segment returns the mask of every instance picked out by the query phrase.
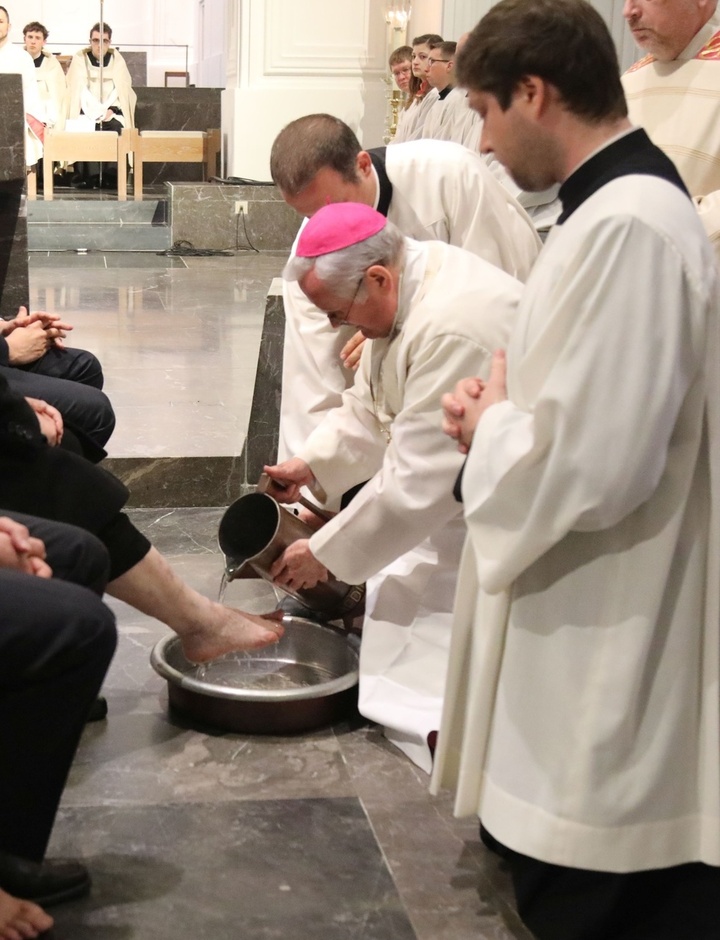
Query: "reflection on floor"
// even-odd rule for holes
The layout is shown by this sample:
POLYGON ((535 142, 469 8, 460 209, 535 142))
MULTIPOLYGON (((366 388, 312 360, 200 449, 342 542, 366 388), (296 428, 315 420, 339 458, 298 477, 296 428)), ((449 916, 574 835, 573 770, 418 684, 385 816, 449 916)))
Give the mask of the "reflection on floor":
MULTIPOLYGON (((86 858, 95 879, 91 897, 56 908, 55 940, 173 940, 184 937, 304 940, 471 940, 527 938, 512 908, 506 874, 478 841, 476 821, 452 818, 450 795, 428 796, 427 778, 386 742, 378 730, 360 721, 295 737, 242 736, 193 726, 167 714, 165 683, 149 668, 149 651, 167 629, 114 600, 120 636, 119 649, 105 685, 110 711, 108 721, 88 726, 70 777, 49 852, 86 858)), ((32 306, 61 311, 76 328, 73 341, 96 351, 105 363, 108 391, 118 411, 118 429, 111 443, 112 456, 239 453, 245 432, 266 290, 282 265, 282 257, 175 259, 142 255, 56 255, 31 257, 32 306)), ((133 518, 186 579, 209 596, 216 596, 223 567, 215 538, 222 509, 132 510, 133 518)), ((234 605, 266 610, 275 598, 262 582, 235 581, 225 600, 234 605)))

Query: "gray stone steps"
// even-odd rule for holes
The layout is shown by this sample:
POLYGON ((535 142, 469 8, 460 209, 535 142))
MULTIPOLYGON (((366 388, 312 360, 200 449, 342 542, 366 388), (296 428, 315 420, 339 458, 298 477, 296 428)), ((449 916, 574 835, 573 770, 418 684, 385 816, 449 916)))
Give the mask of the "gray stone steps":
POLYGON ((171 247, 168 200, 155 198, 124 202, 100 197, 96 199, 58 199, 51 201, 27 201, 28 246, 30 251, 54 251, 78 249, 91 249, 109 251, 156 251, 171 247))

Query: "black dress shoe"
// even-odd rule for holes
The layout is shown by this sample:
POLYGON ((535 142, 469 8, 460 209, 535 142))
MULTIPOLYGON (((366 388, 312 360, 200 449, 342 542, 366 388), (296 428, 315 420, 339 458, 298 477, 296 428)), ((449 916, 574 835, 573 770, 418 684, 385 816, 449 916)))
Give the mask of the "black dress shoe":
POLYGON ((4 852, 0 852, 0 887, 4 890, 18 898, 32 901, 44 907, 85 896, 89 892, 91 885, 90 875, 86 867, 78 862, 70 860, 47 860, 42 863, 38 863, 4 852))
POLYGON ((86 719, 87 722, 96 722, 105 719, 108 713, 108 707, 107 700, 102 696, 98 696, 92 704, 86 719))

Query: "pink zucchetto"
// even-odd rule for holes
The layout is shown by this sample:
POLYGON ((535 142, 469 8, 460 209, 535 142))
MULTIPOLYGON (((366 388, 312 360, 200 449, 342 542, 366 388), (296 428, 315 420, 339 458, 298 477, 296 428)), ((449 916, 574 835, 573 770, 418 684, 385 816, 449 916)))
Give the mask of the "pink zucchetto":
POLYGON ((366 240, 379 232, 385 227, 387 220, 383 215, 367 205, 358 203, 345 202, 328 204, 320 209, 309 219, 300 236, 295 253, 297 257, 312 258, 338 251, 366 240))

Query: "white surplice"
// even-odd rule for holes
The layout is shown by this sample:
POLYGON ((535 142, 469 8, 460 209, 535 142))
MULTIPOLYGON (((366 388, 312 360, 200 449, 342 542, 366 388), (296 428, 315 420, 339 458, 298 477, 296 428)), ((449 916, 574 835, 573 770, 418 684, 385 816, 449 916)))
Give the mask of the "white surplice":
POLYGON ((39 97, 43 104, 45 112, 44 117, 44 123, 49 127, 55 126, 59 121, 64 110, 64 101, 67 87, 65 74, 57 58, 43 49, 41 53, 41 65, 35 67, 35 78, 39 97))
POLYGON ((298 455, 309 464, 318 481, 317 497, 334 499, 358 482, 369 481, 348 507, 309 539, 313 554, 340 579, 355 584, 370 578, 360 660, 360 712, 389 729, 389 737, 427 772, 431 766, 426 734, 438 728, 449 643, 452 603, 464 533, 460 508, 451 491, 463 459, 441 429, 441 395, 467 375, 486 375, 492 351, 508 340, 521 290, 520 283, 476 256, 441 243, 406 241, 407 254, 394 335, 366 343, 356 384, 344 394, 341 406, 328 413, 298 455))
POLYGON ((718 9, 675 60, 662 62, 649 55, 635 63, 622 78, 630 116, 633 123, 644 128, 652 140, 673 160, 696 203, 703 224, 720 259, 720 11, 718 9))
POLYGON ((100 67, 92 64, 89 56, 91 48, 85 48, 74 55, 68 68, 67 81, 68 90, 66 98, 65 112, 60 122, 61 130, 66 120, 78 118, 83 110, 93 121, 98 121, 109 107, 116 106, 122 111, 122 126, 130 128, 135 127, 134 118, 137 97, 132 85, 132 80, 125 60, 116 49, 110 48, 110 57, 109 64, 103 68, 102 81, 102 89, 100 85, 100 67))
POLYGON ((711 250, 691 204, 677 187, 651 176, 631 175, 607 183, 553 230, 526 287, 508 354, 508 401, 490 407, 478 424, 461 487, 469 533, 461 572, 446 695, 433 784, 457 787, 457 814, 478 814, 496 839, 518 852, 559 865, 618 872, 665 867, 692 861, 720 864, 719 632, 720 476, 719 287, 711 250))

